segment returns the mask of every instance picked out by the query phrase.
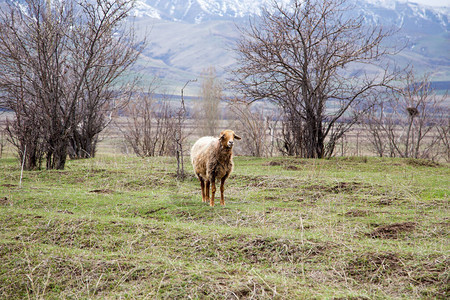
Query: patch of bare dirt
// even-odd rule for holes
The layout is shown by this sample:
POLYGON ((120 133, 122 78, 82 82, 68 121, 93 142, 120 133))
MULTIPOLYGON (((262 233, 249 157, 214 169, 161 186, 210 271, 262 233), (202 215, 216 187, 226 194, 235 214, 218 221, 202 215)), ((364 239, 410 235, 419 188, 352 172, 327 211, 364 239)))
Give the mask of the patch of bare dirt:
POLYGON ((391 274, 401 275, 402 271, 401 268, 403 264, 397 253, 385 252, 383 253, 366 253, 362 255, 358 256, 353 259, 349 261, 347 268, 347 272, 350 276, 359 281, 364 282, 379 283, 386 280, 385 277, 391 274))
MULTIPOLYGON (((184 180, 188 180, 192 181, 193 180, 197 180, 197 176, 195 174, 191 173, 186 173, 185 172, 183 180, 184 178, 184 180)), ((172 178, 178 179, 178 175, 175 173, 171 173, 167 175, 172 178)))
POLYGON ((265 166, 279 166, 283 165, 283 162, 281 161, 270 161, 262 164, 265 166))
POLYGON ((285 160, 274 160, 272 161, 271 161, 263 163, 263 166, 283 166, 284 169, 289 170, 299 170, 303 169, 298 165, 304 165, 308 163, 305 161, 285 160))
POLYGON ((393 201, 392 199, 384 198, 385 199, 380 199, 377 203, 377 205, 382 206, 387 206, 391 205, 393 201))
POLYGON ((268 208, 267 208, 265 213, 267 214, 270 213, 278 211, 285 212, 290 212, 294 211, 296 212, 299 210, 295 208, 285 207, 270 207, 268 208))
POLYGON ((295 165, 286 165, 284 168, 287 170, 292 170, 296 171, 297 170, 301 170, 301 168, 295 165))
POLYGON ((378 284, 396 284, 406 286, 420 286, 422 291, 421 293, 424 298, 431 299, 447 299, 450 292, 450 278, 448 275, 448 267, 450 264, 450 258, 446 255, 436 255, 419 257, 411 255, 401 256, 396 253, 389 252, 375 253, 371 252, 359 255, 349 260, 346 269, 348 275, 359 282, 368 282, 378 284))
POLYGON ((115 192, 115 191, 108 189, 97 189, 89 191, 91 193, 106 194, 111 194, 115 192))
POLYGON ((335 193, 344 192, 350 192, 361 188, 362 186, 363 188, 363 184, 359 182, 340 182, 335 185, 329 188, 328 191, 335 193))
POLYGON ((372 232, 366 235, 372 238, 394 239, 400 238, 398 237, 403 233, 412 232, 416 227, 417 223, 413 222, 406 222, 402 223, 396 223, 383 226, 377 228, 372 232))
POLYGON ((155 208, 157 209, 150 210, 146 212, 145 211, 145 215, 150 215, 156 212, 167 209, 167 207, 161 207, 159 208, 155 208))
POLYGON ((261 283, 250 280, 248 282, 242 283, 237 287, 233 290, 228 292, 226 295, 226 299, 243 299, 266 298, 273 298, 273 291, 268 288, 268 286, 261 283))
POLYGON ((363 296, 347 296, 345 297, 337 297, 331 298, 334 300, 369 300, 370 298, 363 296))
POLYGON ((422 159, 416 159, 410 158, 406 160, 406 164, 411 166, 418 167, 423 167, 421 166, 428 167, 438 167, 441 165, 438 163, 430 160, 422 159))
POLYGON ((275 262, 284 261, 294 263, 303 259, 323 254, 325 252, 334 246, 330 243, 303 243, 305 244, 298 243, 288 240, 265 238, 256 238, 241 245, 239 251, 249 260, 255 263, 266 262, 264 261, 275 262))
POLYGON ((10 205, 11 203, 8 199, 7 197, 0 197, 0 205, 10 205))
POLYGON ((263 176, 257 176, 239 175, 235 175, 234 174, 233 179, 239 181, 237 182, 245 183, 246 186, 263 187, 267 187, 266 181, 267 183, 268 178, 263 176))
POLYGON ((347 193, 362 189, 362 188, 366 188, 369 187, 360 182, 339 182, 331 186, 327 185, 312 185, 305 188, 306 190, 319 191, 330 193, 338 193, 345 192, 347 193))
POLYGON ((292 179, 286 179, 274 178, 267 176, 259 176, 237 175, 232 175, 232 180, 241 184, 243 184, 248 187, 262 188, 266 189, 293 188, 297 187, 301 184, 298 180, 292 179))
POLYGON ((345 213, 345 216, 352 217, 365 217, 370 215, 370 212, 366 210, 352 210, 345 213))
POLYGON ((17 185, 13 184, 3 184, 0 186, 10 188, 17 187, 17 185))
POLYGON ((18 254, 16 253, 20 253, 25 249, 30 247, 31 246, 24 243, 5 242, 0 244, 0 258, 10 257, 13 253, 18 254))
POLYGON ((450 294, 450 276, 448 276, 450 262, 450 258, 447 256, 438 256, 434 257, 425 257, 421 263, 413 267, 409 274, 412 280, 412 283, 416 285, 420 285, 432 287, 436 287, 434 290, 430 288, 431 292, 427 295, 423 295, 431 298, 444 299, 448 299, 450 294))

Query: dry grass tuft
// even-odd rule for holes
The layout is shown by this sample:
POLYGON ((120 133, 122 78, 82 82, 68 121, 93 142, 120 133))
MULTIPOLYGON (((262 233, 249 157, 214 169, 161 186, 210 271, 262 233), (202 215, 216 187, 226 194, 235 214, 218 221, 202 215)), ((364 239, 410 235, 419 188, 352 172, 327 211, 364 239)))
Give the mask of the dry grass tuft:
POLYGON ((406 233, 411 232, 416 228, 417 224, 418 223, 412 222, 406 222, 402 223, 396 223, 383 226, 377 228, 372 232, 367 234, 368 237, 374 238, 393 239, 397 239, 402 236, 402 234, 406 233))
POLYGON ((437 162, 433 161, 424 159, 419 159, 409 158, 406 160, 406 164, 411 166, 418 167, 437 167, 442 166, 437 162))

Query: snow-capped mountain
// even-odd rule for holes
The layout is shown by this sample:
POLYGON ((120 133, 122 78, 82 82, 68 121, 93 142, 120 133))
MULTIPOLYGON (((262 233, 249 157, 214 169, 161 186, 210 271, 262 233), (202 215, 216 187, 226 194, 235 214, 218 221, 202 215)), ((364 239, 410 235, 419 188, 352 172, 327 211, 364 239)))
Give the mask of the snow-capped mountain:
MULTIPOLYGON (((144 14, 148 16, 154 16, 155 9, 159 13, 158 18, 165 20, 192 23, 197 24, 213 20, 228 20, 248 17, 248 16, 260 13, 262 6, 267 4, 269 0, 182 0, 139 0, 137 3, 137 14, 144 14)), ((288 3, 290 0, 281 0, 277 3, 288 3)))
MULTIPOLYGON (((134 12, 136 16, 144 17, 145 16, 169 21, 200 24, 201 23, 213 20, 237 20, 260 14, 262 6, 270 5, 271 0, 137 0, 134 12)), ((398 26, 421 26, 424 22, 446 28, 448 31, 448 20, 450 12, 450 6, 436 7, 422 5, 412 2, 397 0, 366 0, 364 1, 355 1, 357 11, 366 17, 368 21, 385 24, 392 24, 398 26)), ((277 4, 281 5, 288 4, 291 0, 278 0, 277 4)))
MULTIPOLYGON (((141 65, 145 72, 160 76, 168 86, 177 88, 189 79, 198 78, 203 69, 214 65, 220 76, 225 76, 227 68, 235 62, 232 48, 239 35, 236 25, 244 27, 248 19, 260 14, 262 6, 270 4, 271 0, 137 0, 134 12, 134 21, 141 32, 145 29, 149 43, 143 57, 141 65)), ((433 72, 433 79, 450 81, 450 51, 449 24, 450 8, 425 6, 403 0, 367 0, 355 2, 356 7, 353 13, 362 16, 369 25, 381 25, 385 27, 401 28, 398 36, 409 41, 409 47, 394 59, 402 65, 412 64, 421 72, 433 72)), ((277 0, 278 4, 287 3, 290 0, 277 0)))
MULTIPOLYGON (((235 63, 234 45, 240 34, 238 27, 245 27, 249 19, 259 16, 264 5, 270 6, 273 0, 136 0, 130 21, 140 37, 146 37, 148 44, 139 62, 137 71, 144 73, 146 77, 157 76, 161 77, 166 89, 179 89, 187 80, 198 78, 203 70, 214 65, 219 76, 226 77, 228 68, 235 63)), ((378 25, 391 28, 401 28, 396 38, 408 41, 408 47, 392 59, 400 65, 412 64, 420 73, 431 72, 433 80, 450 81, 450 37, 449 30, 450 6, 444 4, 450 0, 443 0, 443 7, 435 7, 422 5, 404 0, 352 0, 356 8, 350 13, 356 16, 362 15, 367 25, 378 25)), ((279 5, 288 4, 291 0, 276 0, 279 5)), ((193 83, 190 87, 197 87, 193 83)), ((5 0, 0 0, 0 5, 5 0)), ((25 0, 14 0, 19 2, 25 0)))
POLYGON ((450 11, 450 7, 432 7, 410 2, 370 0, 366 0, 366 2, 359 2, 359 10, 369 24, 387 25, 396 27, 406 31, 426 33, 432 34, 448 32, 450 28, 449 21, 450 11))

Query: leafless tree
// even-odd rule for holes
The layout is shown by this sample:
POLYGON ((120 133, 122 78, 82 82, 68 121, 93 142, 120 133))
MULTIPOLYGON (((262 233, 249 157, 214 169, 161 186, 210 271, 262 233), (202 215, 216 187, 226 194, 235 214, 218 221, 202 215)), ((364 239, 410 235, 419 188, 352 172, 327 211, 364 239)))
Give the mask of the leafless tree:
POLYGON ((202 75, 202 81, 200 93, 201 102, 200 107, 201 111, 198 112, 200 120, 202 125, 203 135, 213 136, 217 134, 217 131, 219 119, 219 105, 221 100, 222 94, 222 88, 216 74, 215 68, 211 66, 203 71, 202 75))
POLYGON ((305 149, 304 144, 304 139, 305 121, 298 115, 297 111, 294 111, 285 107, 281 122, 281 137, 277 141, 278 150, 284 155, 304 157, 304 153, 305 149))
MULTIPOLYGON (((450 118, 447 118, 447 121, 443 120, 439 125, 437 128, 440 140, 442 144, 442 156, 448 163, 450 160, 450 118)), ((447 110, 447 115, 448 117, 449 113, 447 110)))
POLYGON ((170 106, 167 99, 156 100, 154 92, 151 90, 146 93, 142 93, 132 98, 126 107, 125 114, 127 117, 127 122, 121 130, 124 136, 126 143, 131 146, 135 154, 141 157, 171 155, 175 155, 175 146, 173 140, 174 132, 176 128, 175 111, 170 106))
POLYGON ((183 146, 188 135, 184 131, 185 124, 187 112, 185 104, 184 95, 184 90, 189 83, 198 81, 194 79, 192 80, 188 80, 185 84, 181 90, 181 101, 180 106, 176 113, 176 120, 177 118, 176 126, 174 132, 173 139, 175 142, 176 150, 177 166, 177 170, 176 174, 178 179, 183 180, 185 179, 184 164, 184 153, 183 146))
MULTIPOLYGON (((363 123, 366 130, 367 130, 369 143, 374 152, 380 157, 387 156, 392 156, 392 149, 391 150, 391 155, 386 155, 389 147, 389 143, 386 143, 387 139, 385 132, 381 128, 382 124, 387 128, 391 127, 395 124, 390 123, 390 119, 385 119, 384 104, 382 103, 377 107, 372 107, 367 113, 367 119, 363 123)), ((387 130, 390 131, 390 129, 387 130)))
POLYGON ((448 155, 449 109, 445 104, 447 100, 447 95, 436 95, 430 85, 429 75, 417 78, 412 68, 404 77, 403 86, 399 87, 388 95, 384 95, 385 99, 382 104, 369 111, 364 126, 370 131, 369 140, 379 156, 404 157, 433 159, 442 154, 444 159, 448 159, 448 155))
MULTIPOLYGON (((0 91, 4 96, 5 106, 13 110, 16 117, 14 130, 10 130, 11 138, 17 141, 18 153, 24 153, 26 143, 27 153, 32 150, 28 145, 35 143, 25 131, 30 125, 38 135, 37 139, 42 140, 47 163, 47 169, 64 169, 68 146, 72 144, 74 156, 78 157, 83 153, 91 157, 95 148, 95 137, 105 126, 104 116, 106 111, 112 107, 110 100, 117 94, 111 91, 118 77, 136 60, 140 50, 130 33, 122 30, 121 26, 130 9, 132 2, 115 0, 93 2, 86 0, 75 1, 69 0, 65 1, 27 0, 24 5, 9 4, 0 14, 0 91)), ((34 163, 28 162, 29 168, 35 168, 34 163)))
POLYGON ((393 78, 384 65, 376 74, 365 71, 365 66, 381 63, 389 51, 380 44, 393 33, 377 27, 369 28, 364 26, 362 16, 355 17, 345 0, 294 0, 286 7, 274 1, 269 9, 263 10, 262 16, 247 28, 242 29, 243 35, 237 46, 238 62, 233 82, 235 88, 247 98, 252 100, 267 99, 281 106, 286 115, 286 130, 291 133, 292 146, 300 149, 288 152, 310 158, 322 158, 332 154, 336 141, 360 118, 353 109, 369 95, 386 86, 393 78), (341 122, 345 116, 345 122, 341 122))
MULTIPOLYGON (((19 161, 24 163, 24 169, 29 170, 40 168, 41 166, 45 148, 40 127, 37 127, 36 115, 30 110, 27 115, 23 112, 28 110, 22 109, 18 114, 17 112, 14 120, 7 119, 5 131, 7 136, 7 140, 18 150, 18 155, 19 161)), ((16 104, 19 105, 20 101, 16 104)))
POLYGON ((42 133, 40 128, 36 126, 38 116, 35 115, 36 107, 32 101, 27 101, 20 92, 24 85, 9 89, 13 92, 17 90, 17 93, 4 93, 0 99, 0 107, 15 111, 15 116, 13 119, 6 117, 4 131, 6 136, 6 140, 17 149, 19 161, 24 162, 24 167, 28 170, 34 169, 41 166, 43 154, 43 148, 42 133))
POLYGON ((236 98, 230 100, 228 103, 228 107, 233 114, 237 124, 236 127, 236 131, 240 133, 240 135, 244 137, 245 142, 239 147, 244 149, 245 154, 258 157, 265 156, 269 154, 270 141, 268 139, 272 137, 270 130, 270 126, 269 119, 265 115, 262 109, 257 107, 252 107, 253 105, 245 101, 236 98))
POLYGON ((74 96, 79 98, 73 122, 77 125, 72 127, 72 133, 70 138, 71 152, 71 158, 86 158, 95 156, 98 134, 110 123, 113 111, 123 107, 125 98, 127 98, 134 87, 134 81, 127 81, 121 84, 118 83, 118 78, 124 74, 137 59, 146 41, 139 41, 139 46, 135 37, 133 28, 126 25, 125 20, 132 7, 131 1, 97 1, 96 7, 87 0, 82 0, 79 5, 82 22, 76 22, 70 33, 71 42, 69 46, 69 50, 75 62, 72 75, 74 91, 80 90, 74 96))
POLYGON ((27 1, 24 9, 10 4, 0 15, 0 63, 2 67, 0 71, 0 88, 4 96, 5 106, 13 110, 16 114, 16 119, 8 125, 8 132, 12 141, 18 148, 18 152, 21 157, 27 152, 26 158, 31 160, 24 163, 28 169, 36 167, 32 145, 41 139, 45 142, 45 150, 47 154, 47 166, 59 168, 64 165, 67 136, 70 126, 67 121, 68 116, 65 112, 67 108, 72 106, 68 98, 64 97, 62 75, 65 70, 64 66, 67 56, 62 50, 62 45, 67 43, 67 25, 73 11, 71 5, 64 9, 57 7, 53 10, 42 1, 27 1))

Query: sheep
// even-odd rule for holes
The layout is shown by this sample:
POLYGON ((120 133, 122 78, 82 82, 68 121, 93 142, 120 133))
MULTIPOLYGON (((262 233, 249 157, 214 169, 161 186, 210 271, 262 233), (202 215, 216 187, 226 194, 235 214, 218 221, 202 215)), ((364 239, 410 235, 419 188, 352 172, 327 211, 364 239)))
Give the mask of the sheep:
POLYGON ((242 139, 231 130, 225 130, 220 133, 220 138, 209 136, 203 137, 196 141, 192 147, 190 156, 194 171, 200 182, 203 202, 209 202, 210 206, 214 206, 214 200, 216 189, 215 181, 220 179, 221 183, 220 187, 221 197, 220 204, 225 206, 224 195, 224 183, 232 171, 233 169, 232 150, 235 139, 238 140, 242 139), (211 185, 211 198, 209 198, 210 183, 211 185))

